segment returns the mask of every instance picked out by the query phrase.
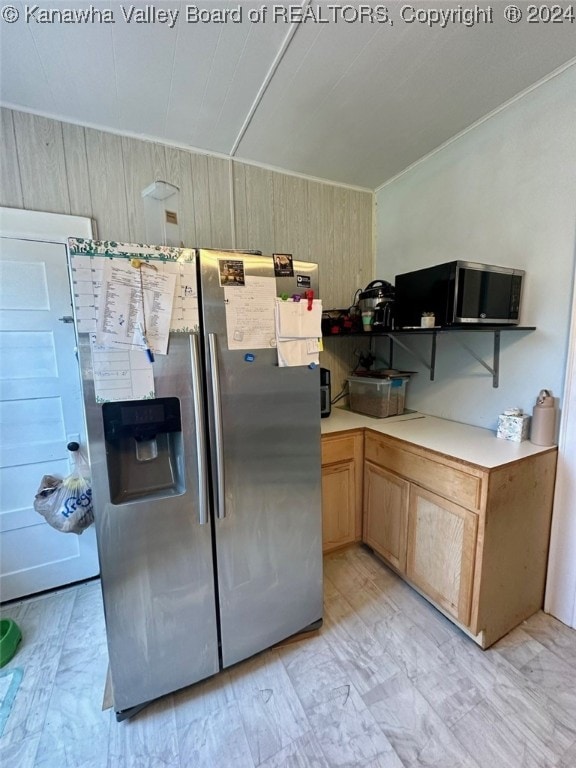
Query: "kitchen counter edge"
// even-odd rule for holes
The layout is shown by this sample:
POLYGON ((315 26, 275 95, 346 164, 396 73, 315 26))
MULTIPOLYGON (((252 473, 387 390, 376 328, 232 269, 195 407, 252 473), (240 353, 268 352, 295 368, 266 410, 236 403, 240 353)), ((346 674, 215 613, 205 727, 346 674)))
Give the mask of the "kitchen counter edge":
POLYGON ((330 416, 321 420, 321 435, 332 435, 348 431, 368 429, 456 459, 489 469, 517 461, 533 455, 556 450, 556 446, 539 446, 528 441, 516 442, 497 438, 494 431, 416 412, 380 419, 361 415, 342 408, 333 408, 330 416))

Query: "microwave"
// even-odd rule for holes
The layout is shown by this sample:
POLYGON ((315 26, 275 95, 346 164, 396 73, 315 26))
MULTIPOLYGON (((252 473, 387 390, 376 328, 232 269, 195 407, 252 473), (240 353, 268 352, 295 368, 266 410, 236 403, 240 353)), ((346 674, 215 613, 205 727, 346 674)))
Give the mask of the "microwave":
POLYGON ((525 274, 523 270, 465 261, 454 261, 398 275, 395 279, 396 327, 420 327, 423 313, 433 313, 435 326, 453 326, 469 324, 517 325, 519 321, 523 279, 525 274))

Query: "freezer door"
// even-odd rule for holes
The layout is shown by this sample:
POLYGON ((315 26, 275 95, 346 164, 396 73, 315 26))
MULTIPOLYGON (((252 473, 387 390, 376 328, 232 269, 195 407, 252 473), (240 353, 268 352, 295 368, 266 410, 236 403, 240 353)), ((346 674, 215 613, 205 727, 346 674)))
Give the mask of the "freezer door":
MULTIPOLYGON (((322 618, 321 486, 319 370, 306 367, 278 368, 275 348, 228 349, 226 297, 230 297, 221 284, 223 271, 219 261, 230 259, 230 254, 200 251, 200 264, 203 331, 205 342, 215 517, 215 532, 223 666, 228 666, 259 652, 322 618)), ((236 253, 233 258, 243 262, 241 282, 227 287, 227 291, 247 291, 246 313, 259 312, 252 302, 266 279, 273 281, 272 291, 276 291, 272 257, 244 257, 236 253), (256 294, 252 278, 258 278, 256 294)))
MULTIPOLYGON (((139 461, 132 461, 120 484, 115 475, 115 484, 127 491, 128 499, 112 504, 108 474, 118 471, 105 454, 111 450, 104 440, 102 405, 95 403, 90 350, 87 335, 79 337, 87 420, 96 528, 100 561, 114 707, 120 713, 212 675, 219 670, 215 590, 211 533, 202 478, 206 473, 198 454, 202 433, 202 420, 195 417, 195 395, 201 396, 201 383, 195 376, 193 336, 173 334, 170 339, 168 356, 156 355, 154 366, 156 397, 177 398, 180 404, 182 432, 170 438, 176 444, 174 473, 179 477, 172 496, 162 488, 161 476, 146 455, 141 463, 142 477, 134 477, 139 461), (126 478, 130 478, 139 497, 131 501, 126 478)), ((154 412, 156 400, 146 400, 141 413, 154 412)), ((132 424, 139 418, 126 403, 132 424)))

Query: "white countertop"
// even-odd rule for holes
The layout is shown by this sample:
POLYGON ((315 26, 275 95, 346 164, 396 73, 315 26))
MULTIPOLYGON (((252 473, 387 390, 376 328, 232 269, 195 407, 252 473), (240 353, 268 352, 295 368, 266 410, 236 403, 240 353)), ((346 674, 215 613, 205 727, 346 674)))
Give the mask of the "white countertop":
POLYGON ((494 431, 415 412, 393 417, 381 419, 354 413, 343 408, 333 408, 330 417, 322 419, 322 434, 330 434, 348 430, 367 428, 464 461, 489 469, 549 450, 549 447, 535 445, 528 441, 516 442, 497 438, 494 431))

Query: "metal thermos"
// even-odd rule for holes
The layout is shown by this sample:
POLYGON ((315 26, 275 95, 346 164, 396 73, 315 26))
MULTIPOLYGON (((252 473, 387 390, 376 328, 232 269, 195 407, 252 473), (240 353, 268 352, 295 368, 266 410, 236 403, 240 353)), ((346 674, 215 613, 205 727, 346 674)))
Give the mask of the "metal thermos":
POLYGON ((531 426, 530 441, 535 444, 545 446, 551 446, 555 444, 556 424, 556 410, 554 406, 554 399, 550 390, 542 389, 538 396, 533 411, 531 426))

